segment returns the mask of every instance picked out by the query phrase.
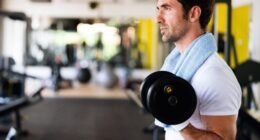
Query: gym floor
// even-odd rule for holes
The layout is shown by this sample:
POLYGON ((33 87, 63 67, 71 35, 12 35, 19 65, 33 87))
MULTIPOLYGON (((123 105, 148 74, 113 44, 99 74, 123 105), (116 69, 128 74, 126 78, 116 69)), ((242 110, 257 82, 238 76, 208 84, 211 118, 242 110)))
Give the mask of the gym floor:
POLYGON ((117 88, 112 88, 110 89, 103 87, 96 85, 98 84, 91 83, 87 84, 83 84, 75 83, 72 88, 67 88, 61 89, 55 92, 53 90, 47 89, 43 91, 42 95, 45 97, 59 97, 78 98, 93 98, 112 99, 127 99, 127 95, 126 95, 124 90, 116 87, 117 88))
MULTIPOLYGON (((144 131, 153 121, 152 117, 146 113, 127 96, 126 91, 117 87, 109 89, 104 87, 99 86, 94 83, 80 84, 76 82, 72 87, 61 89, 55 92, 49 88, 42 91, 44 99, 40 102, 34 105, 24 108, 21 112, 23 120, 22 121, 22 129, 30 133, 26 136, 21 135, 18 139, 25 140, 81 140, 99 140, 103 139, 110 140, 131 140, 129 139, 152 140, 152 133, 144 131)), ((26 81, 26 92, 30 94, 37 90, 40 86, 39 82, 33 81, 26 81)))

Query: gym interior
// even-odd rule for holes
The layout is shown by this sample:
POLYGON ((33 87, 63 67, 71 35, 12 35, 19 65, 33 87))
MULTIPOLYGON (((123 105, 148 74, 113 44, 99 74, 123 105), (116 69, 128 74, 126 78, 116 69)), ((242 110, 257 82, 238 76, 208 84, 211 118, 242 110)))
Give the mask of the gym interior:
MULTIPOLYGON (((143 104, 140 90, 143 80, 151 73, 160 70, 165 58, 175 46, 170 43, 164 43, 161 39, 160 31, 155 19, 156 13, 156 1, 152 0, 0 0, 0 7, 0 140, 7 140, 134 140, 164 140, 164 129, 154 125, 154 118, 143 104)), ((213 33, 217 40, 218 52, 232 69, 236 76, 242 89, 242 103, 238 115, 236 140, 260 140, 260 87, 258 83, 260 79, 260 0, 215 0, 214 13, 207 30, 213 33)))

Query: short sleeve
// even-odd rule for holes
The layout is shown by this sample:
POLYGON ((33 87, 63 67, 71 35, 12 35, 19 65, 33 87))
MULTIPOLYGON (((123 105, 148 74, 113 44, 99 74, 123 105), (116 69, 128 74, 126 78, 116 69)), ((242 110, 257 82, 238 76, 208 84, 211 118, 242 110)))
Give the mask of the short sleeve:
POLYGON ((241 101, 241 89, 237 80, 232 72, 232 71, 227 70, 216 67, 211 67, 206 69, 202 72, 197 75, 196 76, 193 80, 192 83, 196 92, 199 104, 198 103, 201 116, 202 115, 233 115, 238 114, 238 111, 240 107, 241 101))

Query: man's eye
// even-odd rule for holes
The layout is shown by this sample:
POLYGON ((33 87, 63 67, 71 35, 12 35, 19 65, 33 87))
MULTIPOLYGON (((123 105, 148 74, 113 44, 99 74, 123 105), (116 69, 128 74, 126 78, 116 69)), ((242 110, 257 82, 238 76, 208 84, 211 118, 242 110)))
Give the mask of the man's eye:
POLYGON ((166 10, 170 10, 171 8, 167 6, 163 8, 166 10))

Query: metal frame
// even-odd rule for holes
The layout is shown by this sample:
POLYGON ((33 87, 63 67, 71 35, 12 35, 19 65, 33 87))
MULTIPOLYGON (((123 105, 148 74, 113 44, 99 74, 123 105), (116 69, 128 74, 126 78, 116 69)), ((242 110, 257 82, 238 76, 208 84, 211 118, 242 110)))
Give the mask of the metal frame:
MULTIPOLYGON (((231 57, 231 49, 233 50, 234 54, 235 66, 237 66, 238 62, 237 57, 236 50, 235 46, 232 46, 231 43, 235 44, 234 43, 234 40, 232 40, 231 28, 232 22, 232 4, 231 0, 215 0, 215 2, 216 4, 221 3, 225 3, 227 6, 227 15, 226 23, 227 25, 226 30, 226 34, 227 38, 226 41, 224 48, 224 58, 228 65, 230 65, 231 61, 230 59, 231 57)), ((213 17, 214 25, 214 31, 213 31, 217 40, 218 37, 217 34, 217 27, 216 23, 217 19, 217 13, 216 6, 215 4, 214 19, 213 17)))

